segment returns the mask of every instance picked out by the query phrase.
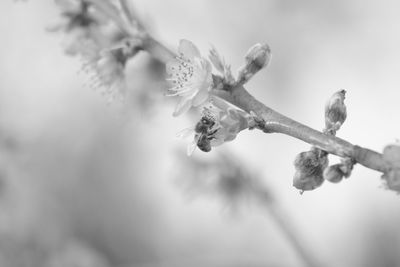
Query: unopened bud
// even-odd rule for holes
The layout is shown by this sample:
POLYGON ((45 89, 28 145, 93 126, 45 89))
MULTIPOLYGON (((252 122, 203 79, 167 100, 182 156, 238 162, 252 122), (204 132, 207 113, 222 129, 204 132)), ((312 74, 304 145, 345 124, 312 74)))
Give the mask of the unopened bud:
POLYGON ((296 170, 293 180, 293 186, 303 191, 307 191, 312 190, 320 186, 324 182, 323 176, 323 172, 328 164, 328 159, 326 154, 322 153, 323 151, 314 148, 314 149, 298 154, 294 162, 296 170))
POLYGON ((325 132, 335 135, 337 130, 339 130, 341 126, 344 122, 346 120, 347 114, 346 107, 344 103, 345 96, 346 92, 345 90, 340 90, 331 96, 331 97, 326 104, 325 109, 325 132))
POLYGON ((271 51, 270 47, 266 44, 263 45, 258 43, 251 47, 248 51, 245 57, 246 63, 239 70, 238 83, 243 84, 250 80, 257 72, 268 65, 271 59, 271 51))
POLYGON ((388 169, 384 174, 382 177, 386 182, 388 188, 397 192, 400 193, 400 145, 398 144, 394 144, 386 146, 383 152, 383 158, 386 163, 387 163, 388 169))
POLYGON ((351 174, 353 169, 354 165, 356 162, 353 158, 347 157, 341 159, 341 163, 339 165, 340 169, 343 173, 344 177, 346 178, 350 177, 351 174))
POLYGON ((309 191, 313 190, 318 187, 321 186, 324 181, 322 175, 307 175, 299 171, 296 171, 296 172, 293 179, 293 186, 298 189, 302 191, 309 191))
POLYGON ((400 164, 400 144, 391 144, 389 145, 388 145, 384 148, 383 155, 384 160, 391 163, 395 163, 400 164))
POLYGON ((395 191, 398 193, 400 193, 400 169, 393 169, 386 171, 382 177, 386 182, 386 185, 388 189, 395 191))
POLYGON ((343 179, 344 175, 340 167, 341 167, 341 164, 337 164, 329 166, 325 169, 323 175, 324 179, 330 182, 334 183, 338 183, 343 179))

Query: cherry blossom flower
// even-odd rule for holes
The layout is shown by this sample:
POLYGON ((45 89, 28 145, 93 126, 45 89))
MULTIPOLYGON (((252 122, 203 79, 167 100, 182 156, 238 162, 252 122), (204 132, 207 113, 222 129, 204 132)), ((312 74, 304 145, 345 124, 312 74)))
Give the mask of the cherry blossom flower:
MULTIPOLYGON (((125 39, 109 49, 104 49, 97 53, 87 54, 85 58, 86 62, 84 63, 83 70, 89 74, 91 81, 91 87, 96 89, 100 87, 104 89, 102 93, 109 97, 109 101, 118 98, 122 100, 126 91, 125 70, 125 66, 128 59, 133 56, 139 51, 141 44, 140 40, 132 39, 125 39)), ((90 51, 96 51, 95 47, 90 51)))
POLYGON ((191 42, 187 40, 181 40, 178 49, 178 56, 173 60, 167 63, 167 72, 170 77, 168 80, 172 83, 173 87, 168 89, 168 96, 177 96, 181 97, 179 102, 174 111, 173 116, 178 116, 189 110, 192 106, 195 107, 199 106, 207 100, 212 86, 212 82, 211 65, 209 61, 201 56, 197 47, 191 42))
POLYGON ((189 159, 181 156, 176 159, 179 163, 179 167, 174 173, 176 185, 183 190, 184 194, 192 199, 199 197, 208 197, 219 200, 223 206, 224 210, 230 212, 239 212, 241 208, 246 207, 250 204, 255 204, 261 201, 268 204, 272 199, 271 193, 267 186, 263 183, 259 176, 245 168, 238 158, 233 157, 231 153, 222 151, 213 158, 209 157, 202 159, 196 157, 189 159))
POLYGON ((247 113, 232 106, 223 100, 216 97, 211 97, 209 101, 203 107, 202 117, 195 127, 189 128, 182 131, 177 135, 184 138, 189 136, 193 137, 192 142, 188 145, 187 152, 189 156, 193 153, 196 147, 205 152, 209 152, 212 148, 220 145, 226 142, 234 140, 239 132, 249 127, 253 121, 253 117, 247 113))

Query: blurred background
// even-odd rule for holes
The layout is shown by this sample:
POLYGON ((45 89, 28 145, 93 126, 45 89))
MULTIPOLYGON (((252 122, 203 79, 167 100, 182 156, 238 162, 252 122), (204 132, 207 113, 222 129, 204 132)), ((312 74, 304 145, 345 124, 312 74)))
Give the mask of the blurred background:
MULTIPOLYGON (((257 131, 244 131, 233 141, 206 154, 198 150, 192 158, 186 158, 186 142, 175 137, 177 132, 194 124, 190 117, 172 118, 175 100, 161 97, 165 85, 156 79, 153 66, 146 54, 139 54, 129 64, 129 84, 128 101, 108 103, 101 94, 87 86, 85 74, 81 73, 82 61, 64 54, 61 34, 49 34, 44 28, 59 18, 59 12, 52 0, 22 2, 0 1, 0 266, 76 266, 80 267, 193 266, 305 266, 298 249, 285 234, 287 224, 299 238, 301 248, 309 253, 320 266, 400 266, 400 199, 396 194, 385 189, 378 173, 357 165, 351 177, 338 184, 325 183, 318 189, 301 195, 292 185, 294 156, 309 149, 309 145, 286 136, 275 134, 267 135, 257 131), (264 202, 253 201, 242 185, 250 181, 257 188, 263 188, 264 202), (217 165, 232 180, 239 173, 248 180, 225 184, 215 182, 217 165), (287 219, 278 221, 276 211, 287 219), (232 175, 231 166, 237 166, 232 175)), ((135 7, 154 35, 174 50, 181 38, 192 40, 205 55, 212 43, 236 71, 248 48, 258 42, 267 42, 272 48, 273 57, 270 66, 255 76, 246 86, 249 91, 267 105, 288 116, 319 130, 324 126, 324 105, 329 96, 340 89, 347 89, 348 119, 337 135, 351 142, 378 151, 400 137, 400 92, 400 22, 398 1, 348 1, 287 0, 273 1, 251 0, 230 1, 134 0, 135 7)))

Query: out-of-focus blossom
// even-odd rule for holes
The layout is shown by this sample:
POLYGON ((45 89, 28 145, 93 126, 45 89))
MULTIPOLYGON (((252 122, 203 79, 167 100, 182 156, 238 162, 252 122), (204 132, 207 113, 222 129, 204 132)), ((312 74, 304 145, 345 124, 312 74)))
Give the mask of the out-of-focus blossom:
POLYGON ((102 37, 102 35, 99 26, 104 24, 108 21, 102 14, 91 8, 89 4, 82 0, 57 0, 55 1, 61 10, 61 17, 59 22, 47 28, 49 31, 58 32, 64 32, 65 34, 62 42, 66 53, 72 55, 81 54, 81 49, 85 49, 85 45, 88 41, 98 43, 102 37))
POLYGON ((178 154, 180 167, 176 172, 176 182, 184 191, 189 197, 202 196, 207 196, 220 199, 225 206, 234 210, 238 208, 243 204, 249 204, 249 201, 271 201, 272 197, 268 189, 254 172, 249 171, 241 162, 230 154, 226 153, 219 153, 217 157, 212 159, 209 158, 202 160, 195 157, 188 159, 187 157, 181 158, 182 154, 178 154))
POLYGON ((167 63, 167 72, 170 77, 168 80, 172 83, 173 87, 169 88, 167 96, 179 96, 180 98, 179 102, 173 114, 175 117, 189 110, 192 106, 196 107, 204 103, 208 99, 212 84, 211 65, 209 61, 201 56, 197 47, 191 42, 187 40, 181 40, 179 46, 178 51, 179 55, 174 59, 167 63))
POLYGON ((84 63, 83 70, 89 73, 91 81, 90 85, 94 88, 103 88, 103 93, 108 96, 110 101, 116 98, 122 99, 126 92, 125 71, 125 66, 128 59, 136 54, 140 50, 141 44, 140 40, 130 39, 124 39, 112 48, 102 50, 98 53, 88 54, 85 60, 87 61, 84 63))
POLYGON ((209 152, 212 147, 218 146, 226 142, 234 140, 239 132, 250 127, 248 126, 252 123, 253 117, 247 113, 232 106, 223 100, 216 97, 211 97, 209 102, 208 102, 203 106, 202 117, 195 127, 187 129, 181 132, 181 137, 184 137, 194 135, 193 141, 189 145, 187 151, 190 156, 197 147, 205 152, 209 152))

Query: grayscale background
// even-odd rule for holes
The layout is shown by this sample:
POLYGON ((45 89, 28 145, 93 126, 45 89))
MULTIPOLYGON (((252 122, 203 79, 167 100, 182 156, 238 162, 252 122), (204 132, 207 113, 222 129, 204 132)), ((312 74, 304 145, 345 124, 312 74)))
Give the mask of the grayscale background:
MULTIPOLYGON (((0 1, 0 7, 0 267, 64 267, 243 266, 304 266, 298 254, 266 209, 246 199, 233 200, 222 192, 207 193, 190 183, 193 173, 185 156, 186 142, 177 138, 175 133, 195 123, 190 116, 172 118, 175 100, 162 97, 162 83, 154 81, 141 67, 149 59, 143 53, 129 65, 132 90, 126 103, 107 103, 103 96, 85 85, 85 75, 80 72, 82 61, 64 54, 61 44, 62 35, 47 33, 45 28, 59 17, 53 1, 0 1)), ((337 135, 351 142, 377 151, 400 138, 400 33, 399 1, 244 0, 232 1, 134 0, 137 11, 150 27, 153 34, 174 50, 181 38, 192 40, 205 55, 213 44, 235 70, 242 64, 244 55, 249 47, 258 42, 268 42, 273 52, 272 63, 248 82, 247 89, 265 104, 288 116, 319 130, 324 126, 323 113, 325 102, 336 90, 347 89, 348 119, 337 135)), ((292 186, 294 156, 308 149, 309 145, 280 134, 267 135, 257 131, 242 131, 235 140, 215 149, 209 155, 197 150, 192 159, 213 161, 221 152, 235 155, 236 163, 257 177, 273 196, 287 220, 302 240, 301 245, 315 257, 321 266, 400 266, 400 197, 385 189, 378 173, 357 165, 351 177, 338 184, 326 183, 316 190, 302 195, 292 186)))

